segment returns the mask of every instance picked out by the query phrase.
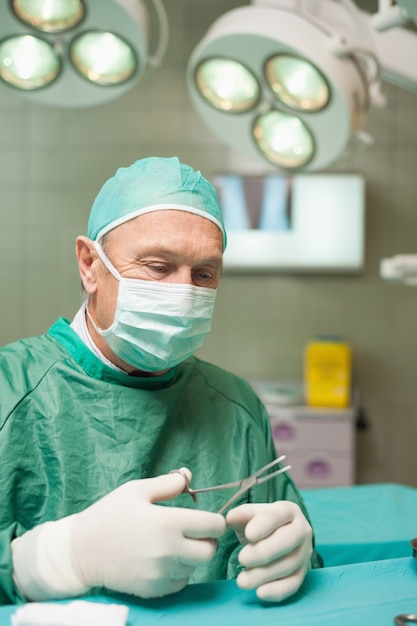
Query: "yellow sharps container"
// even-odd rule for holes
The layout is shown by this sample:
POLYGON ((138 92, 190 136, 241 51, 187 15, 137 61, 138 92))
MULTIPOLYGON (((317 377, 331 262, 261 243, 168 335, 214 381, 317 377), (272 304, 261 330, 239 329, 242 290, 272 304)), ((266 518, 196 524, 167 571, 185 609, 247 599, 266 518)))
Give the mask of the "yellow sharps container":
POLYGON ((304 355, 304 366, 305 400, 307 405, 319 407, 332 407, 342 408, 350 406, 350 399, 352 376, 352 356, 350 346, 340 338, 326 335, 318 337, 307 344, 304 355))

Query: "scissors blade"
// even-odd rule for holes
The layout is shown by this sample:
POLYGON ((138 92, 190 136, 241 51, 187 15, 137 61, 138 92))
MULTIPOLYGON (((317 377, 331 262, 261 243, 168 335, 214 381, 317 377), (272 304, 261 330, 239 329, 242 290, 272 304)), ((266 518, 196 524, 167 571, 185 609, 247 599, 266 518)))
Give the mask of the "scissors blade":
POLYGON ((220 490, 223 490, 231 488, 236 488, 240 486, 243 481, 240 480, 218 485, 195 489, 188 485, 186 485, 186 492, 193 496, 202 493, 220 490))
MULTIPOLYGON (((268 474, 264 477, 258 478, 263 474, 286 458, 286 455, 282 455, 255 472, 247 478, 231 482, 218 485, 195 489, 191 487, 187 480, 186 492, 193 496, 194 495, 201 493, 240 487, 248 481, 255 481, 250 484, 261 483, 266 481, 273 477, 276 474, 268 474)), ((180 470, 173 470, 182 473, 180 470)))
POLYGON ((288 470, 292 467, 289 465, 268 473, 269 470, 283 461, 287 455, 281 455, 252 474, 248 477, 240 480, 213 486, 195 489, 190 486, 187 475, 181 470, 172 470, 171 473, 179 473, 183 475, 186 482, 183 493, 188 493, 196 503, 197 498, 197 494, 233 488, 238 488, 236 492, 221 508, 217 513, 223 513, 225 509, 243 494, 256 484, 260 484, 270 480, 280 474, 288 470))
MULTIPOLYGON (((220 515, 244 493, 246 492, 256 484, 259 484, 267 481, 287 471, 291 468, 291 465, 288 465, 277 470, 259 479, 259 472, 264 471, 268 467, 275 464, 275 462, 266 466, 248 478, 241 481, 241 485, 240 489, 227 500, 227 502, 217 511, 220 515)), ((274 460, 277 462, 279 460, 274 460)))
POLYGON ((270 479, 274 475, 272 473, 268 474, 267 471, 276 466, 286 458, 286 455, 282 455, 275 459, 259 469, 248 478, 257 478, 257 483, 265 482, 270 479), (260 478, 264 473, 266 477, 260 478))

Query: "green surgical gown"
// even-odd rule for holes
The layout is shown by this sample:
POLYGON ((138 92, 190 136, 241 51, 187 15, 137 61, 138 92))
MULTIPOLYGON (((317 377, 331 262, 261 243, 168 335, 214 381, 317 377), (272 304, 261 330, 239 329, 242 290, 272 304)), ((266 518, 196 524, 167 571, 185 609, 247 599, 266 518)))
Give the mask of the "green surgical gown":
MULTIPOLYGON (((0 348, 0 604, 23 601, 13 582, 10 545, 13 538, 41 523, 80 511, 128 480, 152 477, 186 466, 193 472, 192 486, 199 487, 233 481, 245 477, 274 458, 276 454, 265 409, 247 381, 195 357, 190 358, 164 375, 156 377, 135 377, 108 367, 87 348, 65 319, 61 318, 42 336, 18 341, 0 348)), ((239 570, 237 556, 239 545, 233 532, 229 530, 221 540, 215 558, 207 565, 197 568, 191 582, 201 582, 235 577, 239 570)), ((284 498, 298 503, 308 516, 298 491, 288 474, 281 474, 275 479, 255 487, 239 501, 269 502, 284 498)), ((196 503, 186 494, 163 504, 217 511, 231 494, 223 491, 199 495, 196 503)), ((319 556, 313 553, 312 567, 321 565, 319 556)))

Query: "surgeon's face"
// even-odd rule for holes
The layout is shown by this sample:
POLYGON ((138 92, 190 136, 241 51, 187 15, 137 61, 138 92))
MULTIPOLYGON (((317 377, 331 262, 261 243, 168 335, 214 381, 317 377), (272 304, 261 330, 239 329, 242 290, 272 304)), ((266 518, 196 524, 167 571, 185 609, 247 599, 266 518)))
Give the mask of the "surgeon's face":
MULTIPOLYGON (((208 219, 181 210, 163 210, 148 213, 133 219, 110 231, 105 238, 104 247, 105 253, 122 277, 182 284, 191 284, 202 287, 216 288, 220 281, 222 266, 223 237, 219 228, 208 219)), ((118 282, 105 267, 94 248, 94 244, 87 237, 78 237, 77 242, 77 255, 85 289, 89 295, 89 311, 98 327, 107 328, 112 324, 118 295, 118 282)), ((104 339, 89 326, 92 337, 102 352, 111 360, 117 364, 117 358, 113 353, 109 354, 109 348, 104 339)))

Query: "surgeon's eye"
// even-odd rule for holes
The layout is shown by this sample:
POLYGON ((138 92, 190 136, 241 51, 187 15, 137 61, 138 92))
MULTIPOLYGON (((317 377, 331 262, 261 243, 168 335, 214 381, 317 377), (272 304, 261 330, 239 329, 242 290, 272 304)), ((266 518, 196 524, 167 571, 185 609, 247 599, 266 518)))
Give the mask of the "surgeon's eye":
POLYGON ((158 264, 153 264, 147 266, 150 271, 154 273, 162 276, 168 272, 168 268, 166 265, 158 264))
POLYGON ((218 272, 213 269, 208 271, 206 270, 196 270, 192 276, 194 285, 213 288, 217 287, 219 280, 219 276, 218 272))

